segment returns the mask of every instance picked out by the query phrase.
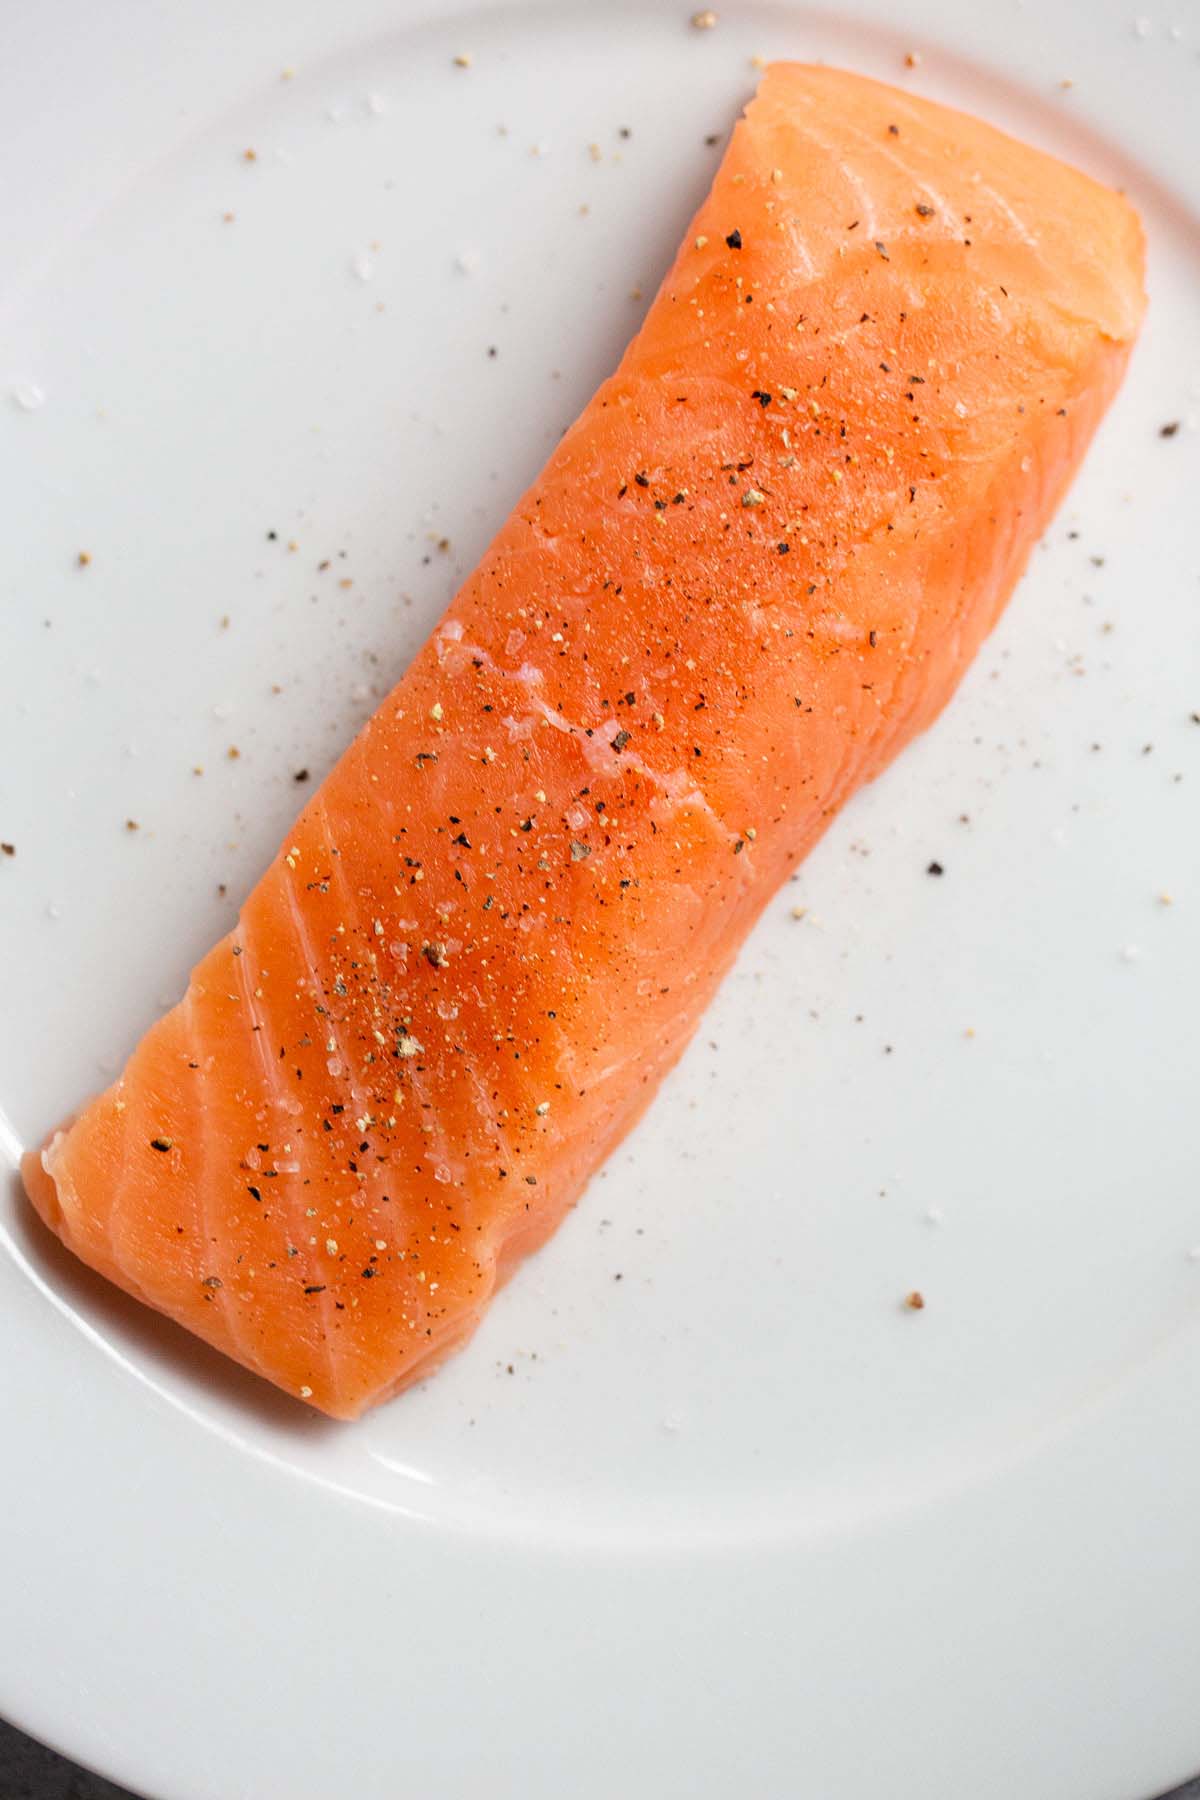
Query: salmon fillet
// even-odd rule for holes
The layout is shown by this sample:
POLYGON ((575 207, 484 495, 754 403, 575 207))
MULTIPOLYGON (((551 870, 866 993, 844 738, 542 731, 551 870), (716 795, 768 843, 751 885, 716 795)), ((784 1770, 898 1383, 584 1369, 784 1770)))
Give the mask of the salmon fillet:
POLYGON ((148 1030, 118 1081, 23 1163, 27 1193, 47 1224, 91 1267, 284 1389, 334 1417, 351 1418, 426 1372, 471 1331, 501 1279, 549 1234, 675 1062, 754 918, 846 799, 942 708, 1007 598, 1119 382, 1144 309, 1142 231, 1122 196, 974 119, 841 71, 781 63, 769 68, 657 298, 626 354, 514 511, 409 671, 309 802, 229 934, 197 965, 184 1000, 148 1030))

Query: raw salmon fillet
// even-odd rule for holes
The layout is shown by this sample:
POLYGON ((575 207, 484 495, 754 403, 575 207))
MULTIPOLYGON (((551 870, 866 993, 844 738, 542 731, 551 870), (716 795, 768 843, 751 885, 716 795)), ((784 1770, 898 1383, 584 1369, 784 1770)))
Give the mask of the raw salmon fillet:
POLYGON ((976 120, 844 72, 784 63, 768 70, 641 331, 507 522, 409 671, 314 795, 227 936, 197 966, 184 1000, 149 1030, 116 1083, 23 1164, 26 1188, 43 1218, 84 1262, 292 1394, 337 1417, 351 1418, 421 1375, 470 1333, 500 1280, 548 1235, 675 1062, 756 915, 848 797, 937 715, 999 613, 1120 381, 1144 308, 1142 231, 1123 197, 976 120))

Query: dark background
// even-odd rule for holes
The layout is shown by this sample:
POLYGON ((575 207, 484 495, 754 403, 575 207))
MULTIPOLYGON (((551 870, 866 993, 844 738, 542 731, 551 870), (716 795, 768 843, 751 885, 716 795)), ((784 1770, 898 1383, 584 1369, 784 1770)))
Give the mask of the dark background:
MULTIPOLYGON (((86 1773, 26 1737, 0 1720, 0 1800, 132 1800, 125 1791, 104 1780, 86 1773)), ((1200 1800, 1200 1781, 1199 1777, 1160 1800, 1200 1800)), ((943 1800, 937 1796, 931 1796, 931 1800, 943 1800)))

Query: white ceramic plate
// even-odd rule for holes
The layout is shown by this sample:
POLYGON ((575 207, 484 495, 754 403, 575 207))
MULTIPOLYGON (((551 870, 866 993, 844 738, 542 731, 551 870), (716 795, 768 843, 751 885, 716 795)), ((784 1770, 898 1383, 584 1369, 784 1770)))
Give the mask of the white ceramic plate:
POLYGON ((831 59, 976 110, 1130 188, 1149 229, 1152 311, 1123 396, 1007 616, 942 723, 851 808, 759 928, 679 1073, 554 1242, 500 1298, 470 1349, 426 1386, 351 1428, 314 1420, 105 1290, 44 1239, 7 1185, 0 1262, 0 1706, 21 1725, 159 1800, 770 1798, 1136 1800, 1200 1767, 1200 1259, 1195 1127, 1200 936, 1200 556, 1198 14, 1185 0, 1139 24, 1122 3, 912 1, 902 31, 884 0, 859 0, 854 17, 747 0, 698 33, 687 0, 435 7, 431 0, 40 1, 0 20, 0 99, 9 177, 0 187, 0 594, 0 840, 0 1105, 12 1159, 114 1068, 232 912, 293 814, 299 768, 318 776, 396 676, 559 433, 614 362, 708 181, 759 55, 831 59))

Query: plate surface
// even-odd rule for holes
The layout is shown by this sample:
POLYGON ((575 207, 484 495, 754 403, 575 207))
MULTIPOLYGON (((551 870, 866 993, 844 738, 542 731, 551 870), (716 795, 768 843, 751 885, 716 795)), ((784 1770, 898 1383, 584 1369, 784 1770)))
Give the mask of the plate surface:
POLYGON ((66 1751, 160 1800, 656 1795, 1135 1800, 1200 1766, 1194 1671, 1200 1649, 1200 1206, 1193 1127, 1200 978, 1200 559, 1189 497, 1200 491, 1200 170, 1194 154, 1200 18, 1054 0, 971 9, 917 0, 901 35, 878 0, 848 16, 748 0, 698 32, 681 4, 310 4, 51 0, 0 23, 0 98, 23 179, 0 192, 0 489, 8 500, 0 563, 0 839, 0 1149, 15 1156, 107 1077, 232 914, 314 780, 394 680, 557 437, 619 355, 704 190, 762 55, 832 60, 978 112, 1129 189, 1149 230, 1151 315, 1122 397, 1007 614, 944 720, 848 811, 760 925, 682 1067, 555 1240, 500 1297, 471 1347, 428 1384, 351 1428, 314 1420, 104 1289, 30 1224, 13 1179, 0 1196, 0 1332, 3 1336, 0 1709, 66 1751))

